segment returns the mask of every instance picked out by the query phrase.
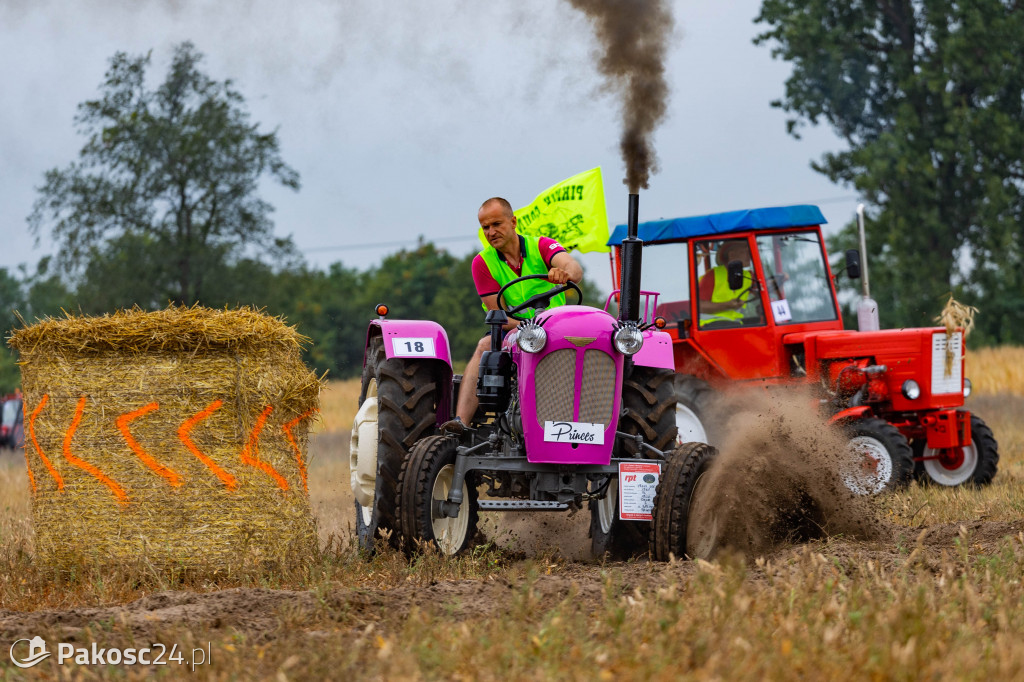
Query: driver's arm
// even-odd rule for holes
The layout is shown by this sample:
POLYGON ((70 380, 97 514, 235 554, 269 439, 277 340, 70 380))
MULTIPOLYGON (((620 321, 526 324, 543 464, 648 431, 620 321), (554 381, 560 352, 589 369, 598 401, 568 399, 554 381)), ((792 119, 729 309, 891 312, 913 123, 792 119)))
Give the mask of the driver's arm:
POLYGON ((548 274, 548 281, 557 284, 564 284, 568 281, 578 283, 582 280, 583 274, 582 268, 579 264, 568 252, 561 251, 552 257, 548 274))

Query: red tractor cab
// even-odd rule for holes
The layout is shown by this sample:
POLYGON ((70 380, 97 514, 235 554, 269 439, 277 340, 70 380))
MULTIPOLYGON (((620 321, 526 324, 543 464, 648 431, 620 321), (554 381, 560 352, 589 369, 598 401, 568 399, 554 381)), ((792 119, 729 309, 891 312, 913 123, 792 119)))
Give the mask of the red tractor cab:
MULTIPOLYGON (((865 331, 844 330, 835 284, 838 274, 831 270, 821 227, 826 221, 817 206, 797 205, 643 222, 638 229, 644 244, 641 289, 660 292, 652 313, 665 318, 673 346, 679 439, 720 445, 721 425, 716 423, 712 402, 716 392, 740 385, 810 385, 816 392, 829 420, 847 430, 857 464, 844 478, 853 491, 871 493, 906 484, 915 475, 942 485, 988 484, 997 472, 998 452, 993 434, 980 418, 961 408, 971 383, 964 376, 963 330, 948 331, 943 327, 865 331)), ((621 279, 620 247, 626 226, 617 226, 610 238, 613 278, 617 287, 621 279)), ((845 276, 860 277, 859 252, 851 251, 846 254, 845 276)))

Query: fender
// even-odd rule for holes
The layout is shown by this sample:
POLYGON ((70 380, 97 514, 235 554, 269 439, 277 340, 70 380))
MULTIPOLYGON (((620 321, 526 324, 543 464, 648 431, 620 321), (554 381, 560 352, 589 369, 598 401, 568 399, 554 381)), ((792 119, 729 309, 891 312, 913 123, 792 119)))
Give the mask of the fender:
POLYGON ((643 332, 644 342, 642 348, 633 357, 633 361, 636 365, 657 368, 675 370, 672 339, 668 333, 663 331, 647 330, 643 332))
MULTIPOLYGON (((449 419, 453 413, 452 398, 452 386, 453 372, 449 342, 444 328, 436 322, 419 320, 390 320, 385 318, 371 320, 367 333, 364 347, 368 348, 372 336, 382 336, 386 358, 416 358, 439 361, 443 363, 439 372, 440 390, 436 414, 438 426, 449 419)), ((366 360, 364 352, 364 368, 366 360)))
POLYGON ((382 336, 387 359, 407 357, 442 360, 450 369, 452 364, 449 342, 445 330, 437 323, 432 321, 375 319, 371 321, 367 332, 366 341, 367 347, 371 338, 376 335, 382 336))
POLYGON ((844 421, 850 421, 868 416, 872 414, 870 406, 861 405, 844 409, 834 415, 828 420, 828 424, 832 425, 844 421))

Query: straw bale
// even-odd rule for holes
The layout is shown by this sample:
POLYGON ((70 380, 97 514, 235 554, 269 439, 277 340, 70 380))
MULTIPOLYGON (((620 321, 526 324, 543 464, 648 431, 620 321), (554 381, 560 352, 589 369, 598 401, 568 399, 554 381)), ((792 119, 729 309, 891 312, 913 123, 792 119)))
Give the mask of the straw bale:
POLYGON ((214 310, 198 307, 171 307, 151 314, 137 309, 96 317, 72 316, 47 319, 14 332, 8 344, 19 351, 26 410, 26 452, 32 485, 37 557, 58 568, 86 561, 147 561, 155 566, 216 569, 307 560, 315 546, 315 530, 304 477, 309 428, 318 408, 321 380, 300 361, 304 338, 281 320, 252 309, 214 310))

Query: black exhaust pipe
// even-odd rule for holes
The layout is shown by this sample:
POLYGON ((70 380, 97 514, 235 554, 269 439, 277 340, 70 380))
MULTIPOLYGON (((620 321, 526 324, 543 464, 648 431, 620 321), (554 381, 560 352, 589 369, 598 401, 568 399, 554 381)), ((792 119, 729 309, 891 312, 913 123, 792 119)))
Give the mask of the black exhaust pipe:
POLYGON ((627 238, 621 243, 622 273, 622 281, 620 290, 619 320, 624 321, 640 322, 639 306, 641 277, 641 252, 643 243, 638 237, 638 209, 639 195, 630 193, 629 197, 627 228, 627 238))

